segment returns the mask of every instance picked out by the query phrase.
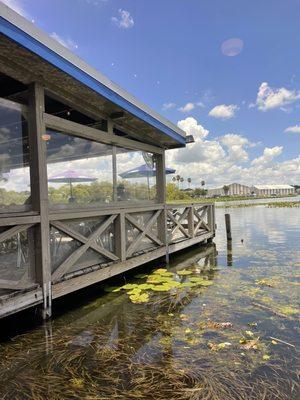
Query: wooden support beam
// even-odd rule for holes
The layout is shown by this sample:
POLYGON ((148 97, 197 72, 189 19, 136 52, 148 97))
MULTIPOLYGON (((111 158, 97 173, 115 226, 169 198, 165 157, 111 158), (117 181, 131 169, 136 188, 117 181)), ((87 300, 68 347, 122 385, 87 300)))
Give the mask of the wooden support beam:
POLYGON ((171 221, 175 223, 175 226, 172 231, 172 236, 178 229, 188 238, 190 237, 189 234, 184 227, 183 227, 181 222, 187 217, 189 210, 189 209, 190 208, 186 207, 183 212, 179 217, 177 220, 169 210, 168 212, 168 216, 171 220, 171 221))
POLYGON ((124 118, 125 116, 126 118, 126 114, 122 111, 120 112, 115 112, 111 114, 110 113, 110 118, 113 120, 119 120, 124 118))
POLYGON ((0 234, 0 243, 5 241, 9 239, 13 236, 17 234, 26 230, 32 226, 34 225, 32 224, 26 224, 24 225, 18 225, 8 229, 0 234))
POLYGON ((131 149, 151 152, 157 154, 161 154, 164 150, 158 147, 144 143, 114 135, 110 135, 103 131, 90 127, 79 124, 72 121, 48 114, 44 113, 44 119, 46 126, 53 129, 62 131, 68 134, 96 141, 102 143, 115 145, 131 149))
MULTIPOLYGON (((140 243, 145 236, 149 236, 150 230, 161 212, 161 210, 159 210, 155 212, 155 213, 150 219, 147 223, 143 230, 139 235, 131 244, 126 251, 126 257, 130 257, 133 253, 134 251, 140 243)), ((127 214, 125 217, 127 218, 127 214)))
MULTIPOLYGON (((82 240, 86 242, 80 247, 75 250, 66 260, 61 263, 57 269, 53 272, 52 277, 52 281, 56 281, 64 275, 88 249, 92 246, 94 246, 94 240, 104 232, 111 223, 116 219, 116 215, 111 215, 113 216, 108 217, 105 222, 104 222, 87 238, 82 237, 82 240)), ((101 247, 96 247, 96 251, 101 252, 102 255, 104 252, 106 257, 114 261, 118 260, 118 257, 111 253, 101 247)))
MULTIPOLYGON (((146 233, 145 231, 145 227, 144 227, 135 220, 132 215, 128 214, 126 214, 125 217, 127 220, 141 232, 145 232, 145 236, 147 237, 155 243, 160 246, 163 245, 163 242, 150 231, 148 229, 146 233)), ((159 216, 161 212, 159 212, 158 216, 159 218, 159 216)))
MULTIPOLYGON (((68 226, 58 221, 54 221, 56 222, 51 222, 51 225, 55 227, 69 236, 82 243, 82 244, 86 244, 89 239, 72 229, 68 226)), ((104 256, 110 260, 117 261, 119 258, 109 251, 103 247, 99 245, 94 241, 90 241, 89 248, 104 256)))
POLYGON ((35 272, 36 280, 43 288, 44 302, 45 306, 43 312, 44 319, 51 316, 51 308, 47 306, 51 303, 51 269, 50 250, 49 227, 48 189, 47 180, 46 149, 45 143, 42 138, 45 132, 45 125, 43 116, 45 111, 44 98, 44 89, 42 85, 38 83, 32 83, 29 88, 28 124, 29 128, 30 160, 31 199, 33 210, 39 212, 40 216, 40 223, 35 230, 35 272))
POLYGON ((189 235, 192 239, 195 235, 195 231, 194 218, 195 218, 194 213, 194 207, 195 206, 191 205, 188 215, 188 225, 189 235))
POLYGON ((208 211, 209 206, 204 206, 200 215, 199 214, 199 209, 198 211, 195 207, 194 211, 194 215, 197 217, 198 221, 198 222, 195 227, 195 234, 197 234, 197 233, 201 227, 202 227, 208 231, 210 231, 210 227, 209 226, 204 220, 204 218, 208 211))
POLYGON ((126 260, 126 229, 125 216, 125 212, 121 210, 118 217, 115 221, 115 241, 116 253, 122 262, 126 260))

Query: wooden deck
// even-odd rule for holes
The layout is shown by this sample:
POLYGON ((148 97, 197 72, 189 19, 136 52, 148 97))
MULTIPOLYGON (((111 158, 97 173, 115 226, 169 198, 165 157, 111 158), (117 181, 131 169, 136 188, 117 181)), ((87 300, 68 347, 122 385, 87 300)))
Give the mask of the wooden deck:
MULTIPOLYGON (((136 208, 130 207, 118 209, 108 209, 97 211, 54 213, 50 215, 50 246, 52 259, 51 268, 51 285, 47 288, 43 288, 31 279, 30 270, 25 268, 18 281, 12 279, 0 280, 2 292, 0 299, 0 318, 29 307, 44 303, 44 307, 51 307, 52 299, 57 298, 127 271, 138 266, 199 243, 204 242, 214 237, 215 233, 214 205, 210 204, 181 204, 179 205, 156 205, 136 208), (56 263, 54 255, 68 255, 64 257, 55 257, 64 261, 56 263), (92 255, 87 256, 92 249, 92 255), (80 244, 74 246, 75 241, 80 244), (44 296, 45 291, 49 296, 44 296), (164 225, 165 229, 161 230, 164 225)), ((13 236, 17 233, 31 229, 35 224, 33 219, 28 224, 28 217, 18 217, 18 223, 4 232, 0 237, 0 241, 13 236)))

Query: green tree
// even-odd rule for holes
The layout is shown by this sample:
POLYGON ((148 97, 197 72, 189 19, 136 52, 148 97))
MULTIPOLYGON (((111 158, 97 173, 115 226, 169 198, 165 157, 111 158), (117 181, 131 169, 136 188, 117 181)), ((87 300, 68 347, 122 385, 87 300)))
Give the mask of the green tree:
POLYGON ((230 188, 228 185, 224 185, 223 188, 225 196, 228 196, 230 188))

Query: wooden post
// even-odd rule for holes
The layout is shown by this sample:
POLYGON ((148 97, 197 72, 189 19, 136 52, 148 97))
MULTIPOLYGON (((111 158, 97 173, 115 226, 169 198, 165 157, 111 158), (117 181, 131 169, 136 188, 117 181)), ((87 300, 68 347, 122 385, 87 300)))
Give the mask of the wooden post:
POLYGON ((228 240, 227 243, 227 266, 231 266, 233 265, 233 261, 232 246, 232 240, 228 240))
POLYGON ((231 229, 231 225, 230 214, 225 214, 225 219, 226 231, 227 241, 231 241, 232 240, 231 229))
MULTIPOLYGON (((207 217, 208 225, 210 229, 214 236, 215 236, 215 221, 214 208, 214 204, 210 204, 206 207, 208 207, 207 213, 207 217)), ((209 238, 208 240, 207 238, 207 243, 212 243, 213 239, 214 238, 209 238)))
POLYGON ((190 207, 190 209, 188 215, 188 228, 189 234, 191 238, 195 237, 195 233, 194 216, 194 206, 193 203, 190 207))
POLYGON ((42 316, 44 320, 51 316, 51 271, 50 250, 49 227, 48 190, 47 179, 46 148, 43 136, 45 133, 45 126, 43 117, 44 109, 44 89, 42 85, 38 83, 32 83, 29 90, 29 113, 28 118, 30 153, 30 166, 31 188, 31 200, 33 210, 39 212, 40 216, 40 224, 35 227, 35 275, 37 283, 41 285, 43 292, 43 303, 42 316))
POLYGON ((121 211, 119 215, 116 219, 114 225, 115 228, 116 254, 120 259, 121 261, 125 261, 126 259, 126 236, 125 215, 125 211, 121 211))
POLYGON ((166 197, 166 183, 165 162, 165 152, 162 154, 156 154, 156 178, 157 202, 164 205, 163 209, 157 220, 158 237, 164 244, 166 248, 166 263, 169 264, 169 252, 167 232, 167 220, 166 197))

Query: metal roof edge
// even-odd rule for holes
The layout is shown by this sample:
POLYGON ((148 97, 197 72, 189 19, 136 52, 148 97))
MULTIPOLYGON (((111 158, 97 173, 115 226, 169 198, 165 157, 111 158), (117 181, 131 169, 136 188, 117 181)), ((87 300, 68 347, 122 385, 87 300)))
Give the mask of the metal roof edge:
POLYGON ((99 72, 93 68, 55 40, 36 27, 30 22, 1 2, 0 3, 0 32, 66 73, 96 92, 145 122, 151 125, 178 142, 182 145, 186 144, 185 136, 185 132, 157 113, 142 103, 99 72))

